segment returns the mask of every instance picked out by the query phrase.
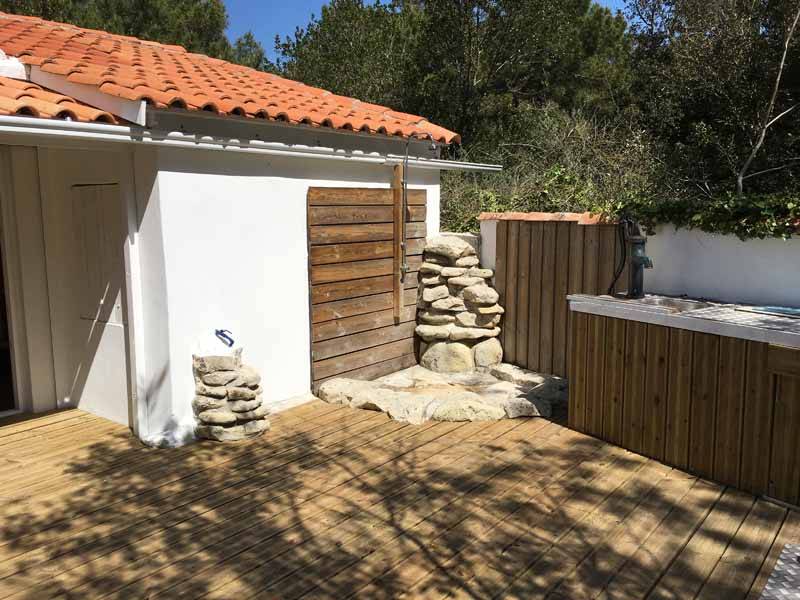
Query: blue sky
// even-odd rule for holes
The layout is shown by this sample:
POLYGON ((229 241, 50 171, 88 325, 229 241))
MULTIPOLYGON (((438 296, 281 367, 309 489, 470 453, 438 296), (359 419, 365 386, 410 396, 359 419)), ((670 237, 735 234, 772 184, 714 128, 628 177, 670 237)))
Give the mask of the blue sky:
MULTIPOLYGON (((306 26, 312 14, 319 15, 321 6, 327 2, 323 0, 224 0, 230 16, 229 36, 234 39, 250 29, 263 44, 270 57, 274 58, 273 46, 276 34, 282 36, 291 35, 297 26, 306 26)), ((621 8, 624 0, 600 0, 600 4, 615 8, 621 8)))

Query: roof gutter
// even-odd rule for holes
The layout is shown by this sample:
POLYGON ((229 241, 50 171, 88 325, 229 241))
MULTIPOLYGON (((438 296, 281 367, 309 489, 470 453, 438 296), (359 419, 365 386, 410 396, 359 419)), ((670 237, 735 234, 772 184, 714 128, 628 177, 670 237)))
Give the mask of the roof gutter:
MULTIPOLYGON (((304 158, 384 165, 402 164, 404 156, 396 155, 369 154, 308 146, 296 146, 252 140, 225 139, 208 136, 200 136, 178 132, 162 132, 125 126, 67 121, 38 119, 29 117, 5 117, 0 117, 0 134, 9 134, 78 141, 93 141, 134 144, 161 147, 233 152, 270 156, 304 158)), ((500 172, 503 166, 416 157, 409 157, 408 165, 421 169, 481 172, 500 172)))

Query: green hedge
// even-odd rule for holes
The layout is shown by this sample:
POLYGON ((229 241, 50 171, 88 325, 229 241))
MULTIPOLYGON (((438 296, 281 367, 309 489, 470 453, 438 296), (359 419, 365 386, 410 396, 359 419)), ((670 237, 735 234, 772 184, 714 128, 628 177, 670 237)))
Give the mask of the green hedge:
POLYGON ((727 194, 717 198, 688 201, 641 203, 623 207, 621 211, 632 215, 643 223, 650 231, 657 224, 672 224, 678 227, 690 229, 698 229, 710 233, 735 235, 743 240, 751 239, 778 238, 788 239, 793 235, 800 234, 800 198, 788 198, 784 195, 763 195, 759 196, 747 195, 740 197, 733 194, 727 194))

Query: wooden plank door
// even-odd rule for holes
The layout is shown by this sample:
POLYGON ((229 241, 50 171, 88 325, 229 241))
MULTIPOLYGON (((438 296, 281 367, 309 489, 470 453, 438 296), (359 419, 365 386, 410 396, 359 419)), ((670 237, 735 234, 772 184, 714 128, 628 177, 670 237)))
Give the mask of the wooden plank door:
POLYGON ((409 189, 407 196, 406 225, 406 263, 409 269, 403 281, 398 320, 395 316, 394 290, 397 266, 395 236, 395 201, 393 189, 351 188, 310 188, 308 195, 309 270, 311 303, 312 386, 315 391, 323 381, 339 376, 361 379, 371 379, 417 364, 414 337, 418 276, 426 234, 426 191, 409 189))

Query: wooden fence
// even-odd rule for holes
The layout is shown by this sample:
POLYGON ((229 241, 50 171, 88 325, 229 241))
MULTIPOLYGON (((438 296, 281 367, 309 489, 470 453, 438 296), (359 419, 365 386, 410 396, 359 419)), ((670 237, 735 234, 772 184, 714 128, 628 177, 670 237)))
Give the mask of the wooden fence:
MULTIPOLYGON (((504 361, 535 371, 563 376, 567 376, 569 325, 567 295, 576 293, 605 294, 613 278, 614 269, 621 251, 616 225, 599 223, 586 215, 570 213, 497 213, 481 215, 482 220, 497 220, 497 240, 495 284, 506 312, 503 318, 501 340, 504 350, 504 361)), ((623 273, 614 291, 627 289, 627 271, 623 273)))
POLYGON ((416 364, 414 336, 418 279, 426 233, 426 191, 409 189, 406 216, 406 262, 410 269, 401 285, 396 276, 398 262, 395 189, 311 188, 308 193, 308 225, 311 310, 312 385, 315 390, 321 382, 336 376, 370 379, 416 364))
POLYGON ((757 342, 601 316, 573 312, 571 334, 574 357, 570 362, 569 425, 573 428, 666 463, 716 481, 793 504, 800 502, 800 351, 757 342))

